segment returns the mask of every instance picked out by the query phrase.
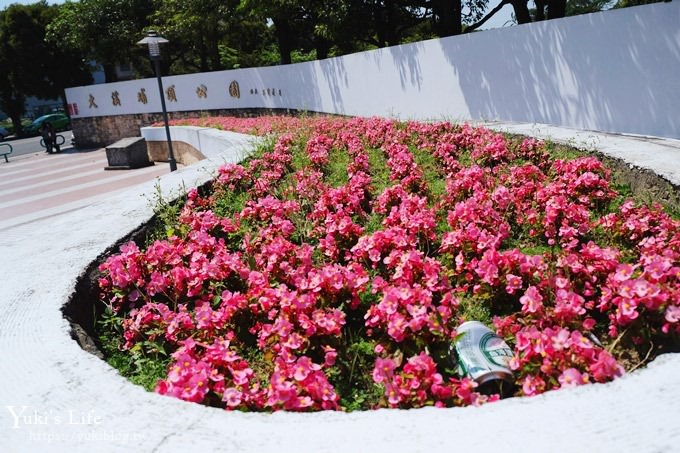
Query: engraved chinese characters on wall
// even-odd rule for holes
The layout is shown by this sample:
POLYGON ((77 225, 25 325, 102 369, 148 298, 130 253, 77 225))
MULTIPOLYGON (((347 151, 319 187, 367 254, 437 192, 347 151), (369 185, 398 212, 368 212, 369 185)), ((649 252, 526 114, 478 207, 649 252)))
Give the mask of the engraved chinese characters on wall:
POLYGON ((230 84, 228 90, 231 97, 236 98, 240 98, 240 88, 238 82, 234 80, 230 84))
POLYGON ((175 89, 175 85, 172 85, 166 89, 166 96, 169 102, 178 102, 175 89))
POLYGON ((147 104, 148 103, 148 99, 146 94, 145 92, 145 88, 141 88, 139 92, 137 94, 137 101, 143 104, 147 104))
POLYGON ((111 94, 112 102, 113 106, 121 106, 121 103, 118 91, 113 91, 111 94))
POLYGON ((203 98, 207 98, 207 86, 203 84, 202 84, 197 87, 196 92, 197 96, 199 99, 203 98))
MULTIPOLYGON (((271 96, 276 96, 278 93, 278 96, 282 96, 282 91, 281 89, 271 88, 264 88, 264 86, 261 90, 262 95, 271 96)), ((255 94, 259 93, 257 88, 249 90, 251 94, 255 94)))

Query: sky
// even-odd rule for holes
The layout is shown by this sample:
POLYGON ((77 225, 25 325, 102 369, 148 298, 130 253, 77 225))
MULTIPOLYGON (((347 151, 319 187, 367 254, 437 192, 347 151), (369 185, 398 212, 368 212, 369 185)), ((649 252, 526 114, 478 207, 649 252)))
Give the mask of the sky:
MULTIPOLYGON (((483 25, 482 29, 498 28, 504 26, 505 23, 511 20, 512 7, 509 5, 505 5, 502 10, 483 25)), ((24 4, 29 4, 36 3, 38 0, 0 0, 0 10, 4 9, 11 4, 17 3, 24 4)), ((59 4, 64 3, 64 0, 48 0, 47 4, 59 4)), ((490 9, 496 6, 500 0, 490 0, 489 5, 489 9, 490 9)))
MULTIPOLYGON (((511 16, 513 12, 513 7, 509 4, 507 4, 491 18, 480 28, 482 30, 514 25, 511 16)), ((488 9, 487 7, 487 12, 497 6, 500 0, 490 0, 488 9)))

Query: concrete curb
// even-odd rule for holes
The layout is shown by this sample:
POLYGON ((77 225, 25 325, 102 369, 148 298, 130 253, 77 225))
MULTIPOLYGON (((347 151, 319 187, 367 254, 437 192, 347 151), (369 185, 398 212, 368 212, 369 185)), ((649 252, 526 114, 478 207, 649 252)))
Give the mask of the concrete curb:
MULTIPOLYGON (((9 229, 0 234, 0 255, 13 265, 5 271, 0 289, 0 343, 3 352, 0 364, 0 445, 5 452, 41 451, 132 451, 319 452, 427 452, 456 450, 541 452, 548 451, 669 451, 677 448, 680 437, 680 389, 677 384, 680 373, 680 354, 663 355, 647 368, 610 383, 553 392, 532 398, 511 399, 479 408, 392 410, 353 413, 271 414, 231 413, 149 393, 125 380, 107 364, 82 350, 70 336, 70 327, 59 310, 72 294, 77 280, 85 268, 113 244, 150 219, 153 211, 147 199, 155 190, 155 183, 149 182, 116 195, 107 200, 61 216, 9 229)), ((161 193, 168 194, 199 185, 211 178, 219 164, 241 160, 253 137, 225 132, 232 145, 216 156, 160 178, 161 193)), ((630 146, 640 151, 629 162, 635 165, 651 165, 646 157, 654 158, 654 148, 646 148, 646 141, 633 140, 630 146)), ((680 169, 680 152, 664 167, 680 169)))

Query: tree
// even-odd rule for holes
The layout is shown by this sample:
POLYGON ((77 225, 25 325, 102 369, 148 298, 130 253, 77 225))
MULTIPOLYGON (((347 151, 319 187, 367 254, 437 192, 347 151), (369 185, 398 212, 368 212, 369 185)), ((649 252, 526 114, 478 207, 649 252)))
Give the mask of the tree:
POLYGON ((29 5, 13 4, 0 13, 0 67, 4 68, 0 74, 0 108, 9 115, 16 131, 21 131, 21 117, 24 112, 25 99, 30 95, 45 99, 55 99, 59 97, 65 102, 63 91, 65 87, 87 83, 91 81, 89 70, 80 56, 71 51, 60 51, 45 41, 46 26, 55 14, 55 7, 48 6, 45 1, 29 5))
POLYGON ((566 5, 565 15, 570 16, 591 13, 601 11, 606 9, 610 4, 612 0, 569 0, 566 5))
POLYGON ((308 52, 315 51, 317 58, 324 58, 332 54, 339 55, 358 50, 395 45, 411 40, 410 36, 419 35, 419 27, 427 20, 427 10, 421 6, 422 1, 394 0, 241 0, 241 9, 261 18, 271 25, 273 34, 276 38, 281 64, 291 63, 294 51, 308 52))
POLYGON ((250 10, 242 8, 240 0, 155 0, 156 11, 149 17, 153 27, 171 42, 168 51, 171 60, 170 73, 201 72, 237 67, 269 65, 273 63, 269 57, 270 47, 274 41, 273 34, 267 24, 266 19, 250 10))
POLYGON ((298 35, 296 32, 297 28, 293 26, 293 23, 300 23, 304 13, 299 1, 291 0, 241 0, 239 7, 242 13, 246 14, 250 14, 272 23, 274 28, 273 32, 277 42, 279 51, 281 64, 289 64, 293 61, 291 56, 296 47, 298 35))
POLYGON ((227 2, 219 0, 162 0, 156 2, 157 9, 150 17, 153 26, 159 30, 163 36, 170 40, 174 49, 181 49, 177 54, 183 67, 195 71, 204 72, 224 69, 220 55, 220 44, 223 40, 228 28, 227 20, 232 10, 237 6, 239 2, 227 2))
POLYGON ((48 27, 48 40, 62 49, 76 49, 84 54, 89 59, 102 65, 107 82, 117 81, 115 68, 117 64, 128 63, 143 56, 135 44, 142 38, 142 31, 149 26, 148 17, 153 10, 153 0, 82 0, 78 2, 68 2, 60 6, 58 14, 48 27))
POLYGON ((624 8, 626 7, 642 5, 656 3, 664 1, 668 2, 672 0, 618 0, 616 4, 612 8, 624 8))
MULTIPOLYGON (((477 29, 506 5, 511 4, 514 10, 515 16, 515 20, 520 24, 582 14, 595 12, 604 10, 611 4, 611 0, 534 0, 536 8, 529 9, 528 4, 528 0, 501 0, 501 2, 477 22, 466 28, 465 32, 470 32, 477 29)), ((619 7, 623 2, 650 3, 663 0, 621 0, 613 7, 619 7)))
POLYGON ((226 68, 269 66, 275 64, 279 61, 275 37, 272 30, 262 18, 237 9, 229 17, 229 25, 223 42, 220 47, 220 52, 222 60, 222 65, 226 68))

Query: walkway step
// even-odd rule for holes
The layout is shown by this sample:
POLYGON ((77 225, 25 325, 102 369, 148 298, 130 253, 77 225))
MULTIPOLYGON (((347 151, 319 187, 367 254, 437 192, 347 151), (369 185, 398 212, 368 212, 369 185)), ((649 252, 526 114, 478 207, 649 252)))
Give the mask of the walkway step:
POLYGON ((65 213, 97 202, 119 191, 154 179, 169 172, 168 166, 162 163, 138 169, 108 171, 104 169, 108 164, 105 149, 81 153, 48 154, 38 154, 15 163, 11 166, 0 166, 0 231, 14 226, 65 213))

